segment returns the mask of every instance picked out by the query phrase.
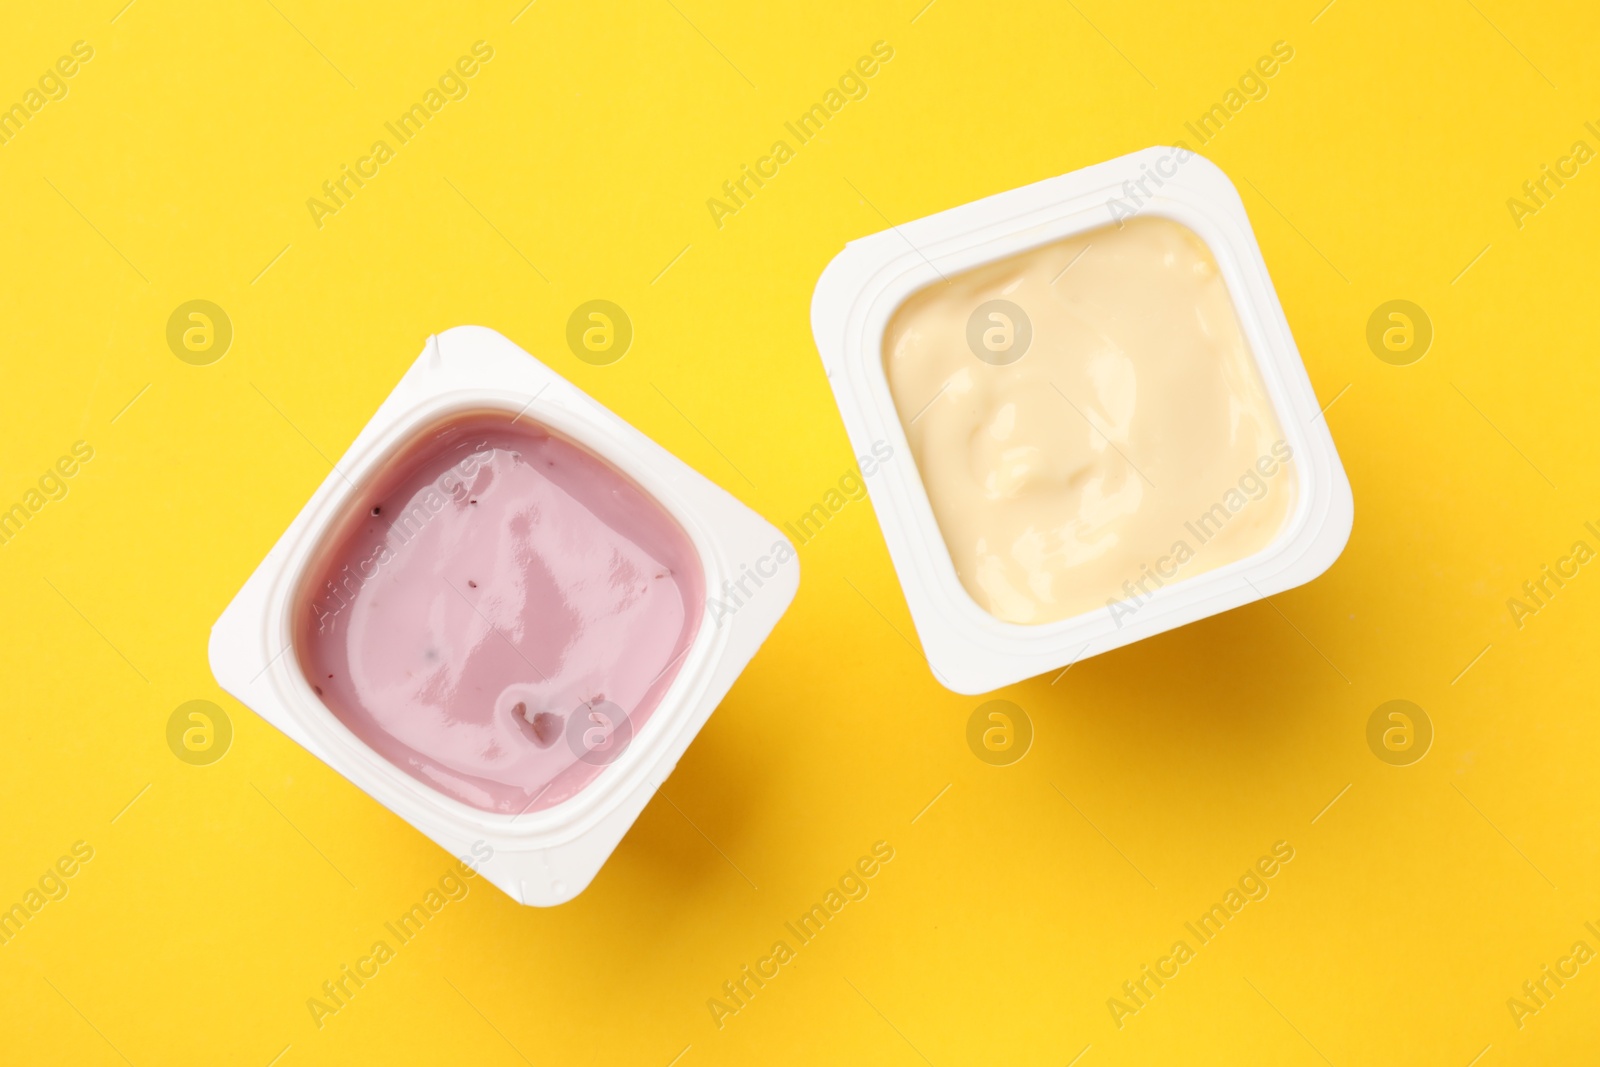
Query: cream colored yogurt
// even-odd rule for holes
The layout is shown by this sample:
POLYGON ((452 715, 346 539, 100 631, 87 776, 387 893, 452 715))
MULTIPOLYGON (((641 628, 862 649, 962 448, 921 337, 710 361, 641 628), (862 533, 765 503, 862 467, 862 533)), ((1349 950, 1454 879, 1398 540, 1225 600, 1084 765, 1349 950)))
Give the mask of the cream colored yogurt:
POLYGON ((987 611, 1005 622, 1041 625, 1109 605, 1119 619, 1164 585, 1248 557, 1271 543, 1293 508, 1298 486, 1290 452, 1214 257, 1198 236, 1177 222, 1148 215, 1017 254, 928 286, 907 299, 891 317, 882 343, 888 384, 933 511, 964 589, 987 611))

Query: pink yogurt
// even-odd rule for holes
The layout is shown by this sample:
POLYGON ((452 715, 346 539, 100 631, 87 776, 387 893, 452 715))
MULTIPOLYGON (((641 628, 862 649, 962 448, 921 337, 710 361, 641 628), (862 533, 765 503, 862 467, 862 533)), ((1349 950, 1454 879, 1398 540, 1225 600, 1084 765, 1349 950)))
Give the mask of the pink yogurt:
POLYGON ((334 715, 372 749, 417 779, 466 804, 490 812, 519 813, 552 807, 585 788, 643 726, 674 679, 696 634, 704 605, 704 572, 689 537, 659 503, 599 457, 525 418, 483 412, 458 416, 421 434, 386 464, 327 538, 300 596, 294 644, 305 676, 334 715))

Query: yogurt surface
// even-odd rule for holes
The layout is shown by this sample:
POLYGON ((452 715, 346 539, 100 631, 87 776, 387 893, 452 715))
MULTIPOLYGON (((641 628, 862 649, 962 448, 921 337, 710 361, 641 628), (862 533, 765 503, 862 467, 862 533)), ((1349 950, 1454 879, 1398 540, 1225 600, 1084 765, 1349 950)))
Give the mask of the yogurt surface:
POLYGON ((1173 220, 1146 216, 1030 250, 930 285, 907 299, 892 316, 882 340, 887 381, 934 514, 962 585, 981 607, 1005 622, 1040 625, 1108 606, 1120 621, 1166 584, 1245 558, 1270 544, 1292 510, 1298 488, 1291 455, 1215 260, 1199 236, 1173 220))
POLYGON ((448 796, 482 810, 512 814, 548 808, 578 793, 626 748, 676 677, 698 629, 704 605, 704 575, 691 539, 659 503, 598 456, 544 428, 506 413, 474 413, 428 430, 388 462, 327 539, 299 600, 294 641, 301 668, 322 701, 356 736, 395 765, 448 796))

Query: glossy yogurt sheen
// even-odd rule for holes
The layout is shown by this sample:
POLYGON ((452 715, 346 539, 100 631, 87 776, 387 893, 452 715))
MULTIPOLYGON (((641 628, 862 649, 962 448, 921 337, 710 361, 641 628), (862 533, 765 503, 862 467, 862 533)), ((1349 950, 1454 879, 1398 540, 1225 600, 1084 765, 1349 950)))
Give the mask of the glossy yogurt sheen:
POLYGON ((660 504, 602 459, 543 427, 504 413, 471 413, 433 427, 388 461, 324 544, 298 602, 295 650, 308 681, 333 714, 372 749, 417 779, 468 805, 490 812, 515 813, 550 808, 580 791, 626 748, 674 680, 698 629, 704 605, 704 572, 690 538, 660 504))
POLYGON ((1297 490, 1292 458, 1216 262, 1203 240, 1187 228, 1166 218, 1140 217, 989 263, 913 294, 892 315, 883 342, 886 377, 933 511, 963 586, 983 609, 1005 622, 1040 625, 1108 606, 1119 622, 1166 584, 1248 557, 1271 543, 1291 511, 1297 490))

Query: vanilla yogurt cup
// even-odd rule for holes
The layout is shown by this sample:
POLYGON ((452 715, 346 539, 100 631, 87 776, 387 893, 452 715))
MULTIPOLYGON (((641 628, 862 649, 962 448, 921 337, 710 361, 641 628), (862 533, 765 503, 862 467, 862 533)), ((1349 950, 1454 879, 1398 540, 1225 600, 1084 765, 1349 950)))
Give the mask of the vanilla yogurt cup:
POLYGON ((868 488, 934 677, 958 693, 982 693, 1304 583, 1330 567, 1348 538, 1354 514, 1350 488, 1235 188, 1217 167, 1183 148, 1154 148, 950 210, 851 243, 825 268, 812 298, 813 333, 852 444, 888 441, 894 456, 868 488))
POLYGON ((776 528, 499 334, 461 326, 435 336, 214 625, 210 642, 211 667, 223 688, 454 855, 484 857, 478 871, 521 904, 559 905, 587 886, 791 602, 800 578, 794 550, 776 528), (737 596, 738 611, 709 610, 737 596))

